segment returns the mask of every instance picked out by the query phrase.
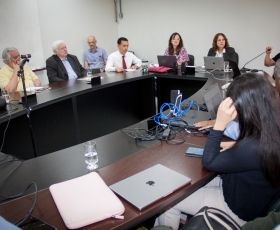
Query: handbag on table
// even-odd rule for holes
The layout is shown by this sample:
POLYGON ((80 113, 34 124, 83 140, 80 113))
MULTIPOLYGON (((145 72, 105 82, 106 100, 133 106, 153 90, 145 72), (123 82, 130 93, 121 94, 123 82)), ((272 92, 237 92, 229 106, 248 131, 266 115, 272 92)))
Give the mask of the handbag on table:
POLYGON ((160 66, 161 67, 150 67, 148 68, 149 72, 150 72, 165 73, 169 71, 170 71, 174 70, 172 68, 160 66))

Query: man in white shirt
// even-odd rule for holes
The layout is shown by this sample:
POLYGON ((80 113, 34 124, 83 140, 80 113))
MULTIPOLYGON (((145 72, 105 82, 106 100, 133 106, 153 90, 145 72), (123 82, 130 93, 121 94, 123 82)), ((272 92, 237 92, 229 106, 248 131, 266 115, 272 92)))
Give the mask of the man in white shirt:
POLYGON ((123 37, 122 37, 120 38, 119 38, 117 42, 118 46, 118 51, 115 52, 109 55, 105 71, 108 72, 114 71, 119 72, 124 72, 126 68, 127 69, 137 69, 141 66, 142 62, 139 58, 136 57, 133 53, 129 52, 128 51, 127 53, 129 44, 127 39, 123 37))

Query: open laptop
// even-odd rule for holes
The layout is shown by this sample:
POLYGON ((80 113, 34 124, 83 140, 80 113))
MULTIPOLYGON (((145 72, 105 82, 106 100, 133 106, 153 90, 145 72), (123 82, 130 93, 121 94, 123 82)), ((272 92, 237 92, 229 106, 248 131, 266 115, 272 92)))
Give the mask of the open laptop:
POLYGON ((160 164, 151 167, 134 175, 114 184, 109 187, 116 193, 140 210, 162 198, 170 194, 174 191, 191 182, 191 179, 172 170, 160 164))
POLYGON ((208 110, 210 116, 212 120, 215 119, 216 119, 217 113, 218 108, 220 104, 223 100, 222 96, 218 83, 216 83, 204 91, 202 92, 203 98, 208 110))
POLYGON ((159 66, 161 66, 173 68, 173 66, 174 62, 177 62, 176 56, 170 55, 169 56, 163 55, 158 55, 157 58, 158 58, 158 62, 159 66))
POLYGON ((224 61, 223 57, 217 57, 209 56, 205 56, 204 59, 205 69, 217 69, 224 70, 224 61))

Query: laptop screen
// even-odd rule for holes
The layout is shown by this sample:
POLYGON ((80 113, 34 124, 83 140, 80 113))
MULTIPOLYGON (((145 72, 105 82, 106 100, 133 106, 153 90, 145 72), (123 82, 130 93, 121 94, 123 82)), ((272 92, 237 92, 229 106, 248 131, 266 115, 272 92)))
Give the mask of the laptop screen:
POLYGON ((203 94, 203 98, 206 105, 209 113, 212 120, 215 119, 216 119, 217 113, 218 108, 223 99, 222 96, 221 92, 219 88, 218 83, 216 83, 202 93, 203 94))
POLYGON ((177 62, 176 56, 171 55, 169 56, 163 55, 159 55, 157 56, 158 60, 159 66, 161 66, 173 68, 174 61, 175 62, 177 62))

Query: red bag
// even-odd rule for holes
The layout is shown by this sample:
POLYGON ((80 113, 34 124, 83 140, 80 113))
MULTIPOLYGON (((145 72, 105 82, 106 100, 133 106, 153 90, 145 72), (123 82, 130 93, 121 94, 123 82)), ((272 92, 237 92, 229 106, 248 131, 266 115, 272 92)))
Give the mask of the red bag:
POLYGON ((149 69, 149 73, 150 72, 165 73, 172 70, 172 68, 166 67, 160 66, 162 67, 151 67, 147 68, 149 69))

